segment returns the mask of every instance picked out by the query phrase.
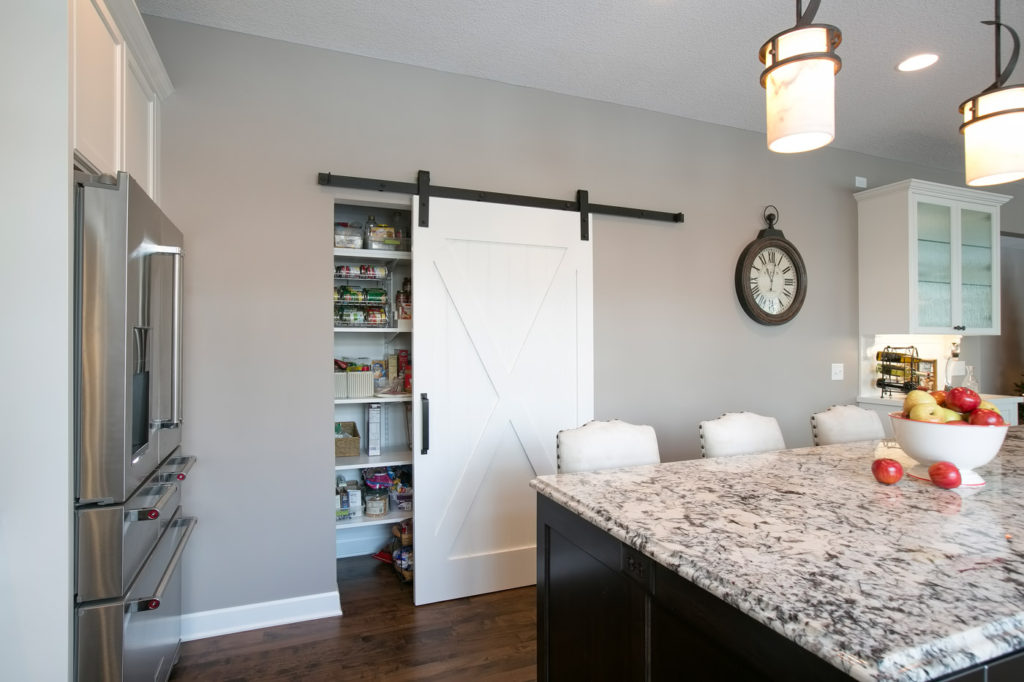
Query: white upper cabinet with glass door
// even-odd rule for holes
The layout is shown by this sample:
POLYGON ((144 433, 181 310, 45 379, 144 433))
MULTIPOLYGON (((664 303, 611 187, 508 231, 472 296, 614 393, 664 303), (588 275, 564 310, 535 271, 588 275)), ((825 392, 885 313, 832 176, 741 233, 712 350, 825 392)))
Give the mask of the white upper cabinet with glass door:
POLYGON ((991 335, 1000 334, 999 240, 1000 206, 1009 200, 1009 196, 915 180, 909 180, 854 194, 858 204, 859 295, 860 329, 862 334, 929 333, 936 334, 991 335))

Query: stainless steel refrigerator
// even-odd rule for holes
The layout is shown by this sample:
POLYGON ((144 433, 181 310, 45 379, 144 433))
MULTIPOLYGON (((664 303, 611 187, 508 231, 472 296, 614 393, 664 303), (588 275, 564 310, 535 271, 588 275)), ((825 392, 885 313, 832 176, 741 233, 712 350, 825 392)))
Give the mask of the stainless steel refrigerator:
POLYGON ((182 235, 130 175, 119 173, 117 177, 75 174, 75 333, 74 342, 75 570, 74 574, 75 678, 80 682, 142 680, 160 682, 167 679, 179 653, 181 626, 181 558, 197 520, 181 511, 181 488, 196 459, 181 454, 182 410, 182 235))

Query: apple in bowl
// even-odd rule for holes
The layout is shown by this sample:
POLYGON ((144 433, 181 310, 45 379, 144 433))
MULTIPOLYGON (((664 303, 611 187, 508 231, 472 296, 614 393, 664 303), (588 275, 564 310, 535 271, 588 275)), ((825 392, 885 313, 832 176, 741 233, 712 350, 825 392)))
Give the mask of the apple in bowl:
POLYGON ((978 408, 982 400, 976 391, 962 386, 952 388, 948 391, 945 400, 945 406, 961 413, 969 413, 978 408))
POLYGON ((1007 424, 974 424, 967 421, 917 420, 903 416, 903 412, 894 412, 889 414, 895 439, 903 451, 919 464, 907 472, 909 476, 929 481, 928 467, 939 462, 950 462, 959 469, 963 486, 984 486, 984 479, 972 470, 990 462, 998 454, 1008 430, 1007 424))

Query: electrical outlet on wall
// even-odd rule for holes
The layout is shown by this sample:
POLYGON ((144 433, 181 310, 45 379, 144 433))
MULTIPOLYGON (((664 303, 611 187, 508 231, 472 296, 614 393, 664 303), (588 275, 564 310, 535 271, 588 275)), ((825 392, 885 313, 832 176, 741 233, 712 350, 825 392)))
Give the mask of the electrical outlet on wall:
POLYGON ((831 380, 843 380, 844 376, 844 365, 841 363, 833 363, 831 366, 831 380))

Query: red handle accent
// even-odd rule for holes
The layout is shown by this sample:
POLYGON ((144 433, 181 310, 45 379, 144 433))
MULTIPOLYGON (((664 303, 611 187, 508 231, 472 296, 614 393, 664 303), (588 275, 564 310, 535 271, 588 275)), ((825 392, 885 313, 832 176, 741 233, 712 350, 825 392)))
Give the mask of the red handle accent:
POLYGON ((153 610, 158 609, 161 603, 159 599, 150 599, 147 603, 147 610, 153 610))
POLYGON ((151 509, 147 511, 146 515, 148 519, 153 520, 159 518, 160 514, 159 510, 155 509, 151 509))
POLYGON ((186 474, 184 473, 177 473, 176 476, 177 480, 182 481, 186 479, 186 474))

